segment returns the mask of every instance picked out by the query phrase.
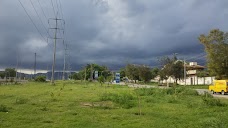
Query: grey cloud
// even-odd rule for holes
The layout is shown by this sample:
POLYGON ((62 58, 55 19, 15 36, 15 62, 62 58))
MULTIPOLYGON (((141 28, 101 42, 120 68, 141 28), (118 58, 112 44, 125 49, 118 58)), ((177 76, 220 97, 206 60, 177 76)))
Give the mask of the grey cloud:
MULTIPOLYGON (((157 1, 143 0, 79 0, 75 1, 71 0, 61 1, 64 17, 66 24, 65 39, 69 47, 69 55, 67 58, 70 62, 72 69, 77 70, 87 63, 96 63, 106 65, 113 69, 117 69, 129 62, 134 63, 153 65, 158 65, 157 58, 179 52, 178 57, 183 58, 190 58, 199 54, 204 51, 203 47, 196 38, 201 34, 207 34, 210 29, 218 28, 224 31, 228 31, 228 25, 227 21, 228 9, 228 1, 210 0, 189 0, 187 1, 177 0, 170 1, 162 0, 157 1)), ((0 61, 0 67, 16 66, 17 55, 21 57, 21 67, 26 68, 31 68, 34 62, 34 52, 37 52, 38 58, 38 69, 46 69, 52 62, 53 40, 49 40, 50 46, 47 46, 37 31, 18 2, 14 1, 2 0, 0 4, 0 59, 5 61, 0 61)), ((21 0, 40 31, 46 38, 47 34, 40 21, 33 9, 29 1, 21 0)), ((57 55, 56 66, 58 70, 61 70, 63 65, 63 43, 60 39, 57 43, 57 55)), ((50 1, 40 0, 42 6, 48 18, 54 18, 53 11, 50 1)), ((46 27, 48 26, 47 20, 43 14, 41 9, 37 1, 33 0, 34 4, 46 27)))

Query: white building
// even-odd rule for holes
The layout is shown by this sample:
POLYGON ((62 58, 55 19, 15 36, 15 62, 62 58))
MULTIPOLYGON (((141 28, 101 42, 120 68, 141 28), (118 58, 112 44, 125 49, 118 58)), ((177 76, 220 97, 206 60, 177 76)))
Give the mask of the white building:
MULTIPOLYGON (((198 77, 197 74, 200 70, 201 71, 205 69, 205 67, 203 66, 201 66, 196 63, 198 62, 190 62, 189 65, 186 65, 186 80, 182 79, 183 80, 178 80, 177 83, 181 85, 204 85, 204 84, 208 85, 212 84, 215 78, 216 77, 198 77)), ((175 81, 176 80, 171 77, 170 77, 166 80, 160 81, 163 83, 174 83, 175 81)), ((159 82, 159 77, 158 77, 154 79, 156 80, 155 81, 159 82)))

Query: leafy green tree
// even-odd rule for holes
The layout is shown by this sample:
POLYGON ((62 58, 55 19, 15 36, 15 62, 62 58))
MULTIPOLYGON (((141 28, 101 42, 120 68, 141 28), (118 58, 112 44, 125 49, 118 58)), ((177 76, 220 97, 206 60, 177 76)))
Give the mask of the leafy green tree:
POLYGON ((6 76, 9 77, 15 77, 16 76, 16 72, 15 68, 6 68, 5 71, 6 76))
POLYGON ((101 76, 98 77, 98 81, 102 87, 102 85, 103 85, 105 81, 105 77, 101 75, 101 76))
POLYGON ((153 79, 159 75, 159 68, 153 68, 151 71, 151 78, 153 79))
POLYGON ((5 76, 5 72, 0 72, 0 78, 2 78, 2 80, 5 76))
POLYGON ((112 83, 113 79, 114 81, 114 76, 112 74, 110 77, 109 75, 106 79, 106 80, 108 83, 108 84, 112 83))
POLYGON ((139 71, 137 65, 132 64, 128 64, 125 68, 126 72, 126 76, 130 79, 135 81, 136 84, 136 80, 139 80, 139 71))
POLYGON ((120 72, 120 79, 122 80, 126 75, 126 73, 125 68, 121 68, 119 72, 120 72))
POLYGON ((140 65, 139 67, 138 65, 138 70, 140 79, 144 82, 146 82, 144 83, 150 82, 150 81, 152 77, 152 75, 150 67, 144 65, 140 65))
POLYGON ((162 80, 166 80, 170 77, 174 78, 175 79, 175 83, 177 83, 177 80, 179 80, 183 78, 184 76, 183 71, 184 73, 184 65, 183 61, 177 60, 177 58, 175 54, 172 58, 168 57, 164 57, 159 60, 162 65, 164 65, 160 72, 159 71, 160 79, 162 80))
POLYGON ((46 76, 37 76, 35 79, 36 82, 46 82, 46 76))
POLYGON ((183 78, 184 78, 184 65, 183 61, 175 60, 177 61, 173 62, 171 71, 171 75, 175 80, 175 82, 176 84, 178 79, 179 80, 183 78))
POLYGON ((217 79, 224 79, 228 78, 228 40, 228 33, 223 33, 225 32, 218 30, 220 29, 212 29, 208 35, 200 35, 198 39, 199 39, 200 43, 201 43, 204 45, 206 53, 207 53, 207 64, 208 70, 211 75, 213 74, 215 75, 217 79))
POLYGON ((105 79, 110 76, 112 76, 112 72, 105 66, 103 65, 101 66, 97 64, 88 64, 80 71, 79 72, 79 73, 82 77, 83 78, 87 80, 91 78, 91 75, 94 79, 94 72, 97 71, 99 72, 99 76, 100 76, 102 75, 105 79), (92 75, 91 73, 92 71, 92 75))
POLYGON ((172 66, 174 61, 170 58, 165 56, 165 57, 160 58, 159 61, 163 67, 160 71, 159 73, 160 77, 160 80, 167 80, 172 74, 172 66))
POLYGON ((204 86, 205 84, 205 77, 209 76, 209 72, 205 70, 201 71, 197 71, 197 76, 201 78, 204 78, 204 86))
POLYGON ((159 82, 160 81, 167 80, 168 78, 166 74, 167 74, 166 71, 167 70, 161 69, 158 74, 159 74, 160 78, 159 82))
POLYGON ((141 80, 146 83, 147 82, 148 82, 152 79, 152 75, 151 68, 147 66, 143 65, 128 64, 125 68, 125 73, 128 78, 135 81, 136 83, 136 80, 141 80))
POLYGON ((83 80, 83 72, 77 72, 79 73, 75 73, 70 76, 71 79, 78 80, 83 80))

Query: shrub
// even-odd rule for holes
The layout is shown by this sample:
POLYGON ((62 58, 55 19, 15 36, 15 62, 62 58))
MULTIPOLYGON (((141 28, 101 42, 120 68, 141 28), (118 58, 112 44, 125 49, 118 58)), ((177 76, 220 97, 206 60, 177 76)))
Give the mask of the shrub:
POLYGON ((100 98, 101 101, 111 101, 115 103, 120 105, 122 107, 128 109, 134 107, 136 105, 135 98, 133 95, 125 93, 120 94, 110 93, 105 93, 101 95, 100 98))
POLYGON ((140 96, 149 96, 155 94, 156 92, 155 88, 138 88, 140 89, 135 89, 135 92, 140 96))
POLYGON ((198 95, 197 91, 189 88, 183 87, 179 87, 181 86, 177 87, 174 87, 166 89, 166 94, 173 95, 173 94, 184 95, 194 95, 192 96, 196 95, 194 96, 198 95))
POLYGON ((15 102, 17 104, 26 104, 29 100, 25 98, 17 98, 15 102))
POLYGON ((98 77, 98 82, 100 83, 101 87, 105 81, 104 75, 103 77, 102 75, 98 77))
POLYGON ((212 98, 214 97, 210 94, 209 93, 205 93, 202 97, 203 103, 209 106, 226 106, 226 104, 221 102, 219 99, 212 98))
POLYGON ((9 111, 8 108, 4 105, 0 105, 0 112, 8 112, 9 111))
POLYGON ((206 128, 222 128, 222 125, 220 125, 225 123, 223 122, 219 119, 214 117, 208 117, 203 119, 200 121, 200 123, 201 127, 206 128))
POLYGON ((35 79, 36 82, 46 82, 46 77, 44 76, 37 76, 35 79))

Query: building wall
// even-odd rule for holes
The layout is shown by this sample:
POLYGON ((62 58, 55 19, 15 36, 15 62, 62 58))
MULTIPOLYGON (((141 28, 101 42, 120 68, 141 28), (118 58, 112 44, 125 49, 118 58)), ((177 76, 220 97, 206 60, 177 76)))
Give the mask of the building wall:
MULTIPOLYGON (((204 77, 190 76, 192 77, 187 77, 186 80, 186 85, 201 85, 205 84, 208 85, 212 84, 215 79, 215 77, 204 77)), ((174 83, 175 81, 176 80, 170 77, 169 78, 169 79, 161 81, 161 82, 166 83, 166 82, 170 83, 174 83)), ((185 85, 185 81, 183 80, 178 80, 177 83, 181 85, 185 85)), ((152 80, 158 82, 158 79, 154 80, 152 80)))

